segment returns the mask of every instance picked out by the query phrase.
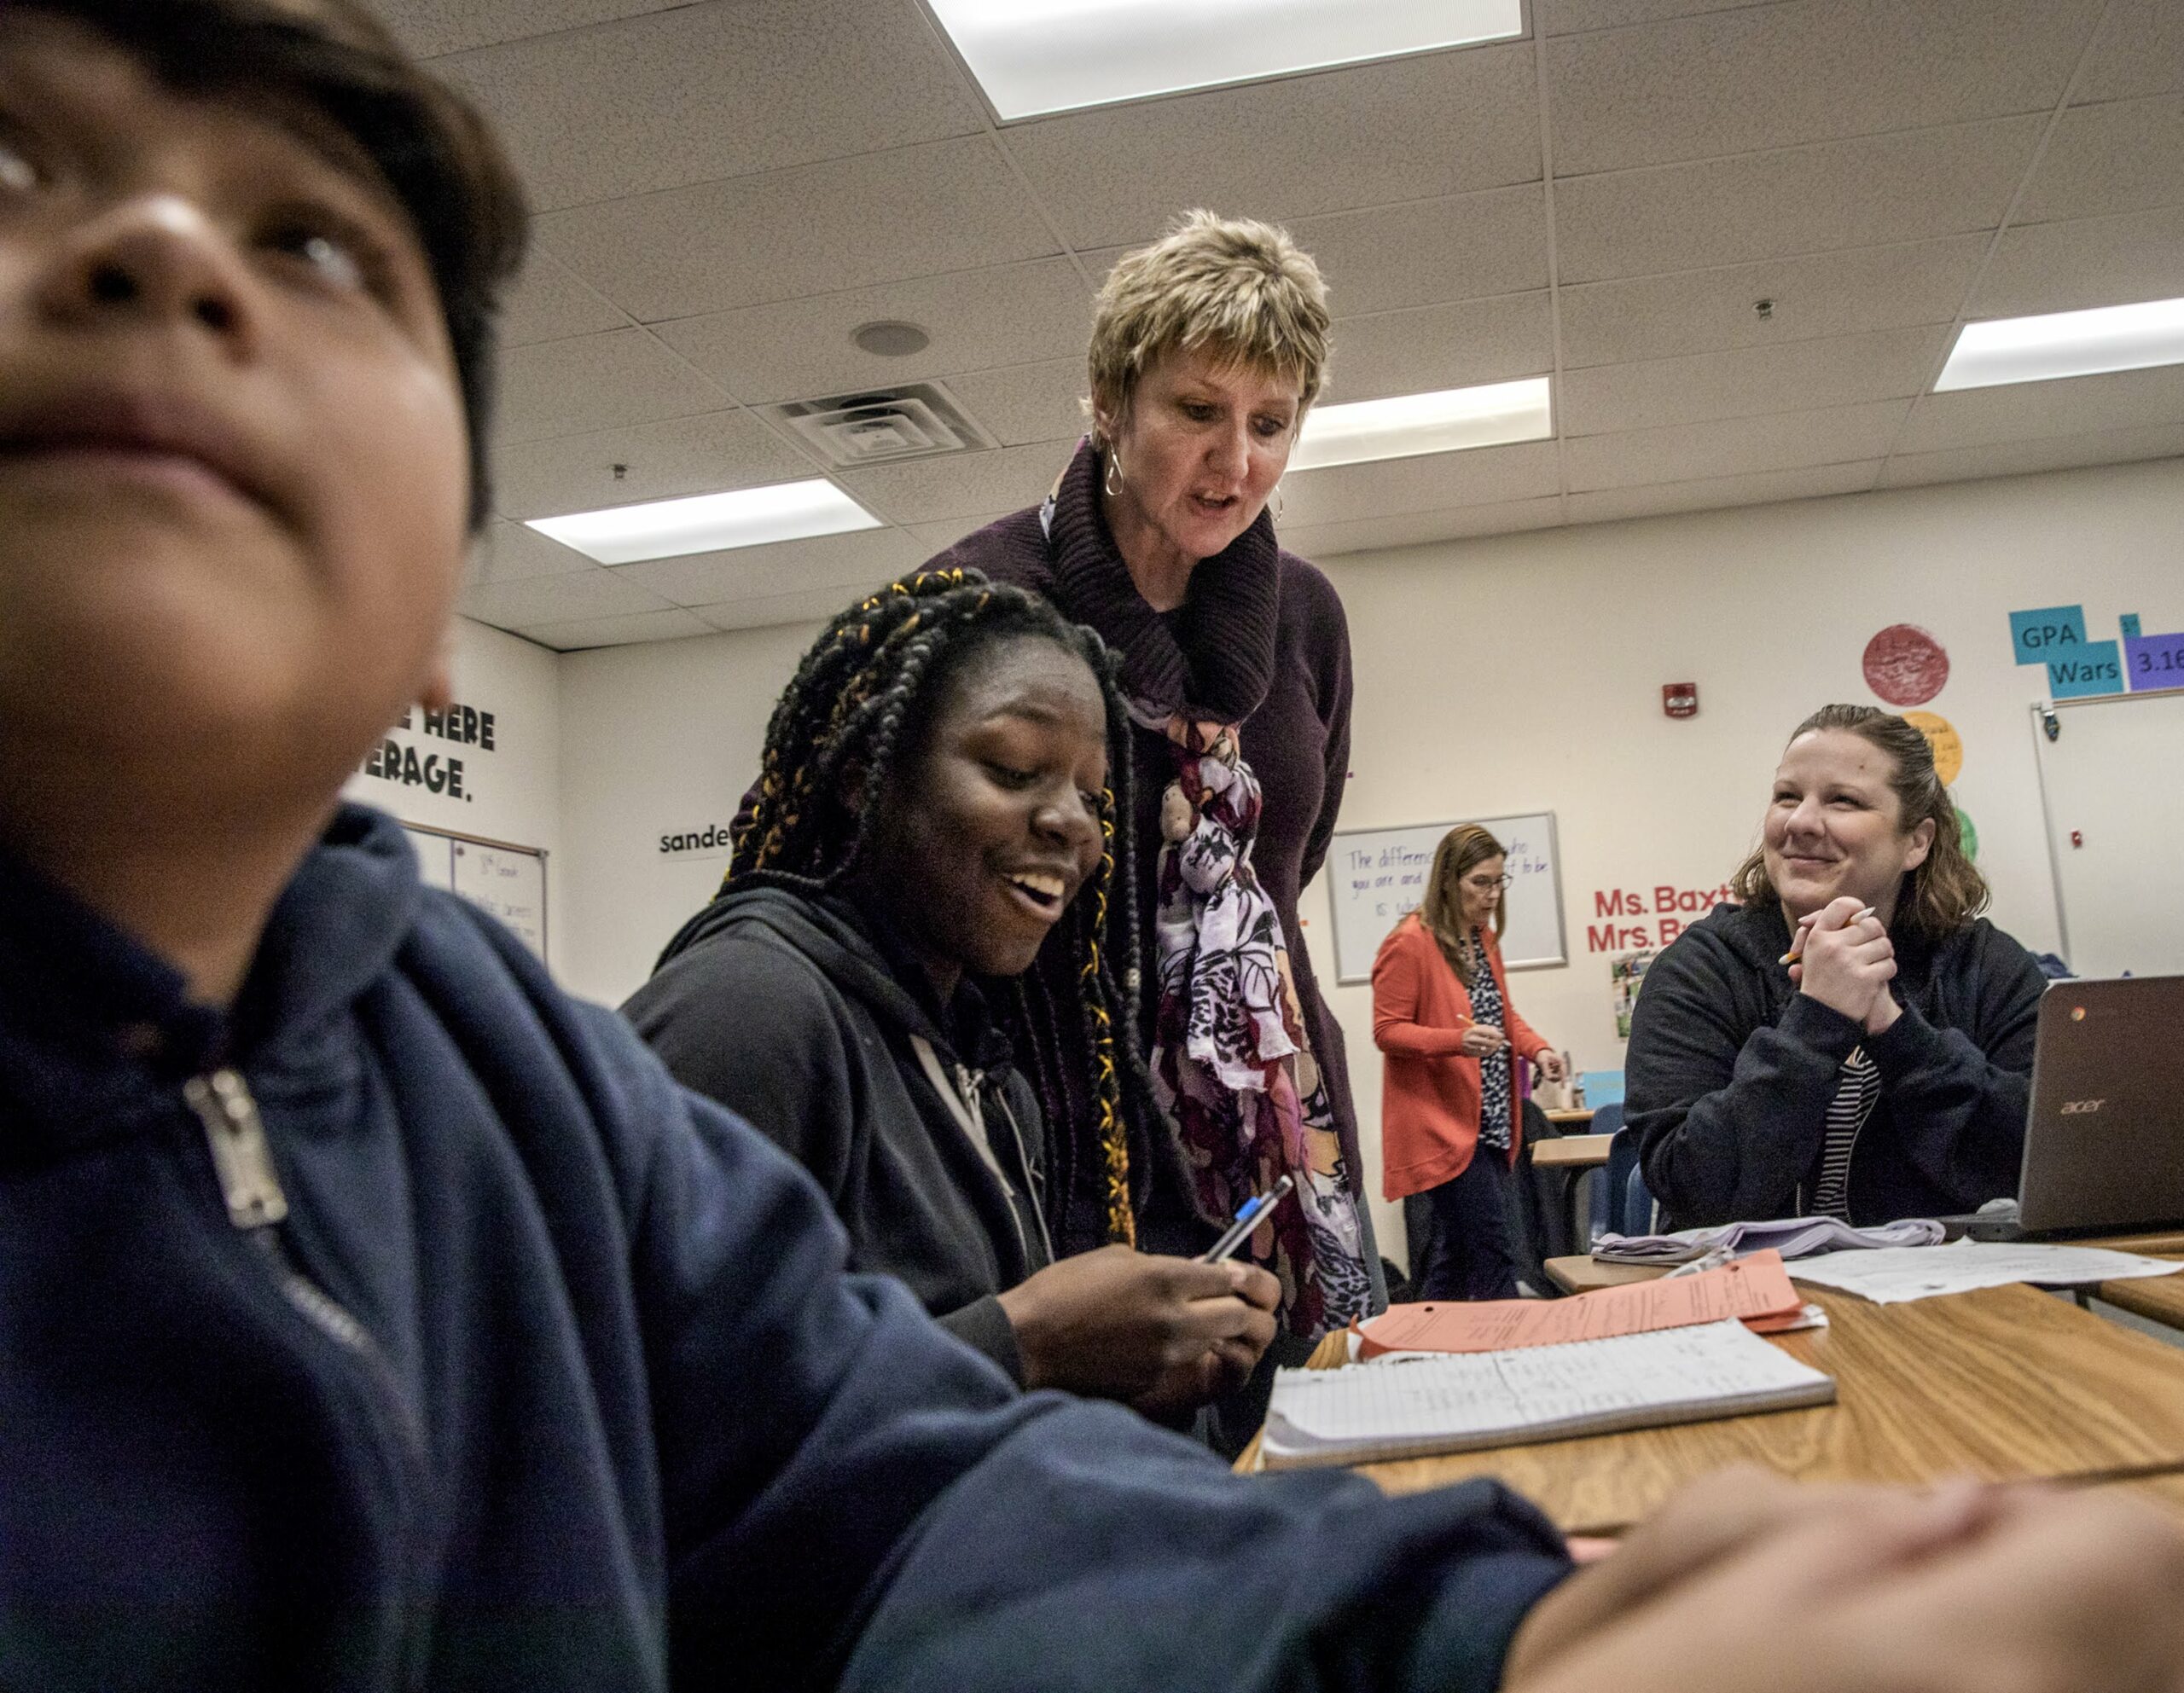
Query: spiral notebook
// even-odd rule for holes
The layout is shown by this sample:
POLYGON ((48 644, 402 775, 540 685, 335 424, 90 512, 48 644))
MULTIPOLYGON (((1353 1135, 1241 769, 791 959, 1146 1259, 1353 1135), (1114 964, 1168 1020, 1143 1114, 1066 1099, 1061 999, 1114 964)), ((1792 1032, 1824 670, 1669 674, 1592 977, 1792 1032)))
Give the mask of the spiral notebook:
POLYGON ((1792 1358, 1734 1319, 1659 1331, 1485 1353, 1399 1354, 1330 1371, 1279 1370, 1260 1451, 1266 1469, 1348 1464, 1456 1452, 1825 1404, 1836 1396, 1833 1378, 1792 1358))

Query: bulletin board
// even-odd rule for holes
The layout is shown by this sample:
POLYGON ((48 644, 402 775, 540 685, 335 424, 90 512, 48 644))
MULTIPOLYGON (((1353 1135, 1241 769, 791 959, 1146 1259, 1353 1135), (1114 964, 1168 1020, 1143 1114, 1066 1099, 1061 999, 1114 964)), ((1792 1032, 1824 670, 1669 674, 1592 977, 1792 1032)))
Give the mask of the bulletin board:
POLYGON ((417 856, 421 878, 427 885, 453 892, 499 919, 543 962, 547 956, 546 853, 542 849, 406 823, 402 826, 417 856))
MULTIPOLYGON (((1336 833, 1326 861, 1339 983, 1368 982, 1379 945, 1400 919, 1419 907, 1436 849, 1456 821, 1336 833)), ((1558 966, 1568 963, 1554 813, 1471 819, 1492 833, 1507 849, 1506 872, 1513 878, 1504 895, 1509 917, 1501 941, 1506 968, 1513 970, 1558 966)))

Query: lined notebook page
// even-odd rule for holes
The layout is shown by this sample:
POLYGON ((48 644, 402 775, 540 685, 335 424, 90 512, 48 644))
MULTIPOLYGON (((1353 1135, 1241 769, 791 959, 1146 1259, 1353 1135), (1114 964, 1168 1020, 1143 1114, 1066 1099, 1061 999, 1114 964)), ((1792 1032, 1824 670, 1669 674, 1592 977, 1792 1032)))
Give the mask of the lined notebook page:
POLYGON ((1266 1468, 1354 1463, 1532 1441, 1828 1402, 1834 1397, 1834 1382, 1732 1320, 1655 1332, 1491 1353, 1409 1355, 1331 1371, 1277 1371, 1262 1451, 1266 1468))

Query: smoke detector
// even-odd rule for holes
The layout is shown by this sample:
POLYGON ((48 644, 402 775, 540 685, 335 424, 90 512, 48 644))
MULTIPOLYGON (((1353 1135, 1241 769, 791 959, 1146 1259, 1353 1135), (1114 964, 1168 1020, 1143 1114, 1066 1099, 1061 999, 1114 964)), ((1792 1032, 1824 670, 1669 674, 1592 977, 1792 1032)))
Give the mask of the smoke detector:
POLYGON ((772 414, 838 468, 849 468, 976 450, 996 444, 938 382, 924 382, 894 389, 792 402, 770 408, 772 414))

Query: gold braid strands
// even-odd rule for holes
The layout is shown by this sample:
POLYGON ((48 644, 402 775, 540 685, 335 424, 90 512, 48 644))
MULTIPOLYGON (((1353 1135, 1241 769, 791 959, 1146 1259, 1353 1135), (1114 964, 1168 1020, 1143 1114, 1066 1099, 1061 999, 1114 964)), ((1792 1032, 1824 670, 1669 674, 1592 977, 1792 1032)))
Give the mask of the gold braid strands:
POLYGON ((1127 1135, 1118 1107, 1118 1085, 1112 1019, 1100 986, 1100 952, 1107 913, 1107 892, 1113 876, 1114 804, 1112 790, 1103 790, 1101 823, 1102 849, 1086 961, 1080 973, 1095 1031, 1095 1089, 1101 1113, 1101 1134, 1106 1175, 1107 1230, 1111 1240, 1136 1246, 1135 1216, 1130 1197, 1127 1135))

